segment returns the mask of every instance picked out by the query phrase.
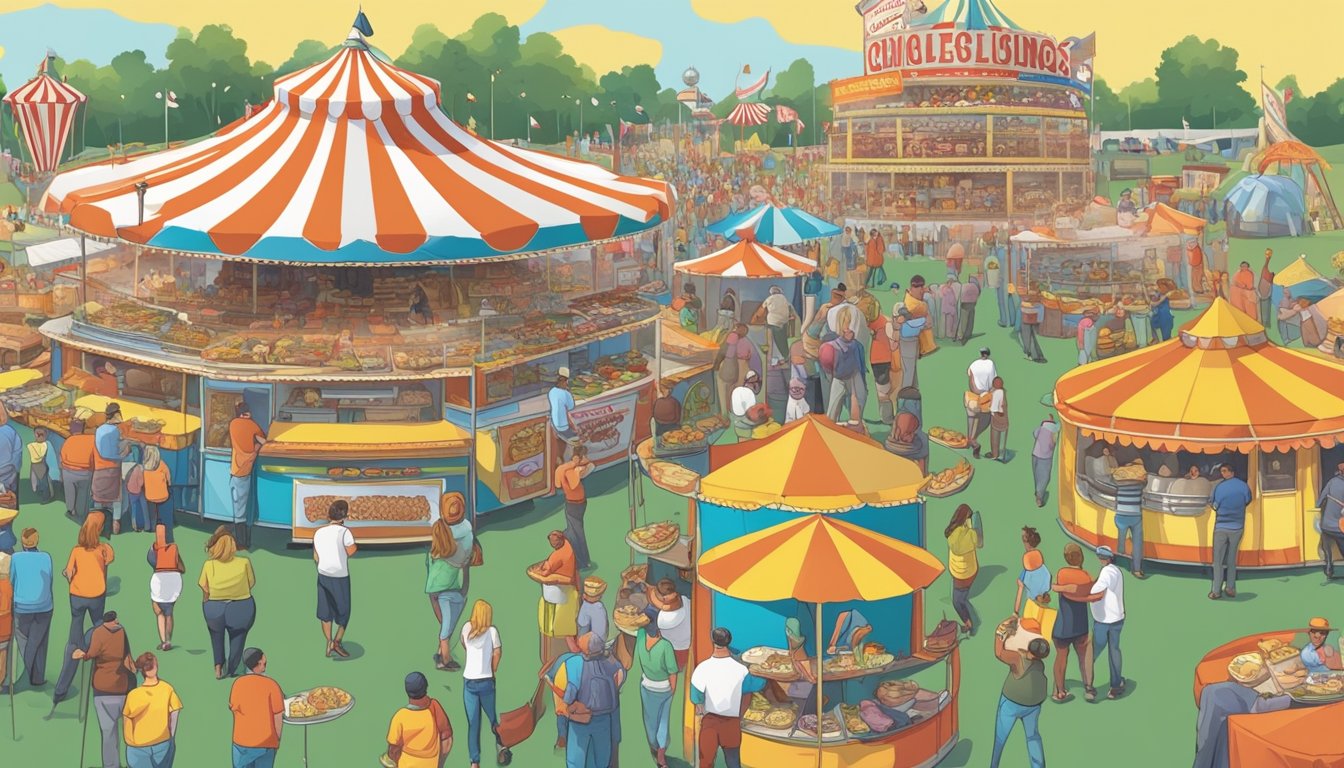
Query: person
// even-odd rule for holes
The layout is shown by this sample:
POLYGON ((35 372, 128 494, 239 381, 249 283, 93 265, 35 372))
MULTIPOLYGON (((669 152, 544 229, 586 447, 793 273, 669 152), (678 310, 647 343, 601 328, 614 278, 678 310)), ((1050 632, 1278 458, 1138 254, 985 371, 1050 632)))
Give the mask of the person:
POLYGON ((1023 599, 1024 595, 1028 601, 1036 601, 1042 605, 1049 602, 1051 579, 1050 569, 1045 564, 1043 556, 1039 549, 1042 537, 1034 527, 1027 526, 1022 528, 1021 540, 1025 549, 1022 561, 1022 568, 1017 581, 1017 590, 1013 610, 1014 615, 1020 615, 1025 606, 1023 599))
POLYGON ((982 347, 979 351, 979 357, 970 364, 967 370, 968 390, 965 400, 965 409, 967 417, 967 428, 968 444, 972 449, 974 458, 981 458, 981 446, 977 438, 989 427, 990 418, 986 408, 992 401, 991 392, 994 380, 998 375, 989 347, 982 347))
POLYGON ((1104 652, 1108 653, 1109 679, 1108 699, 1117 699, 1124 693, 1125 683, 1123 672, 1120 639, 1125 619, 1124 587, 1122 571, 1114 564, 1115 554, 1109 547, 1101 546, 1096 549, 1096 555, 1102 566, 1096 580, 1089 591, 1090 595, 1101 595, 1090 605, 1093 621, 1093 645, 1092 654, 1094 661, 1104 652))
POLYGON ((944 531, 948 546, 948 570, 952 580, 952 602, 954 610, 960 619, 963 633, 970 634, 974 628, 970 599, 970 590, 979 571, 977 550, 982 544, 976 515, 968 504, 959 504, 944 531))
POLYGON ((1116 553, 1124 553, 1126 538, 1130 539, 1131 574, 1140 580, 1146 577, 1143 570, 1143 553, 1144 549, 1142 499, 1145 482, 1140 480, 1117 480, 1115 495, 1115 515, 1114 519, 1117 531, 1116 553))
POLYGON ((1039 728, 1039 719, 1042 705, 1047 696, 1048 685, 1044 662, 1049 655, 1049 645, 1045 639, 1037 637, 1030 640, 1025 651, 1006 649, 1006 641, 1010 633, 1007 626, 996 633, 994 651, 996 658, 1009 667, 1009 673, 1004 682, 995 717, 994 740, 990 768, 998 768, 1007 739, 1017 722, 1021 721, 1025 733, 1028 758, 1032 768, 1045 768, 1044 750, 1039 728))
POLYGON ((803 379, 794 378, 789 381, 789 398, 786 404, 784 424, 787 424, 802 418, 812 413, 811 407, 807 400, 806 385, 803 379))
POLYGON ((18 483, 24 450, 22 440, 17 431, 11 423, 6 409, 0 407, 0 490, 14 493, 17 499, 18 489, 18 483))
POLYGON ((727 288, 722 292, 718 314, 718 323, 717 328, 723 331, 727 331, 735 326, 737 314, 737 293, 731 288, 727 288))
POLYGON ((1200 295, 1206 293, 1205 278, 1205 255, 1197 239, 1191 239, 1187 244, 1186 260, 1190 267, 1191 285, 1190 292, 1192 296, 1200 295))
POLYGON ((104 613, 107 587, 107 569, 116 557, 111 545, 98 540, 104 523, 103 515, 89 515, 79 530, 76 546, 72 549, 65 568, 62 573, 68 582, 71 612, 70 638, 73 643, 85 633, 85 627, 83 623, 85 614, 91 621, 104 613))
POLYGON ((1317 497, 1316 507, 1321 510, 1319 546, 1323 557, 1323 570, 1327 580, 1334 579, 1334 556, 1336 546, 1344 555, 1344 462, 1340 462, 1336 468, 1336 472, 1323 485, 1317 497))
POLYGON ((658 768, 667 768, 666 752, 669 746, 671 708, 676 689, 677 675, 680 669, 670 642, 663 637, 657 621, 658 611, 651 607, 644 609, 649 622, 636 632, 634 658, 640 669, 640 695, 642 718, 647 742, 658 768))
POLYGON ((1042 312, 1040 305, 1030 306, 1022 306, 1018 300, 1013 285, 1009 282, 1009 289, 1010 297, 1013 301, 1013 311, 1021 345, 1024 353, 1025 358, 1035 363, 1043 363, 1047 362, 1037 338, 1037 330, 1041 322, 1042 312))
POLYGON ((45 684, 45 673, 50 631, 54 607, 53 596, 53 561, 49 554, 39 549, 40 538, 37 528, 27 527, 20 534, 21 551, 15 553, 10 559, 10 583, 13 590, 13 611, 16 630, 25 640, 22 650, 22 656, 30 687, 36 688, 45 684))
POLYGON ((963 345, 967 344, 974 335, 974 327, 976 306, 981 292, 980 280, 977 276, 971 275, 962 288, 959 301, 958 335, 957 340, 963 345))
POLYGON ((995 294, 998 313, 997 323, 999 327, 1008 327, 1009 321, 1005 289, 1004 268, 1003 261, 1000 256, 997 247, 991 247, 982 265, 985 273, 984 287, 995 294))
POLYGON ((562 461, 568 446, 577 444, 579 434, 571 416, 575 406, 575 400, 569 389, 570 368, 563 366, 558 368, 555 383, 548 392, 548 398, 550 417, 550 425, 556 440, 556 464, 562 461))
POLYGON ((958 319, 958 315, 960 308, 960 295, 962 291, 962 287, 954 273, 949 272, 947 279, 940 290, 939 299, 939 308, 941 312, 942 320, 941 332, 943 337, 951 341, 958 341, 960 337, 958 319))
POLYGON ((230 467, 230 492, 233 509, 234 538, 245 551, 251 544, 251 503, 253 491, 253 480, 252 473, 258 453, 267 443, 265 433, 257 422, 253 420, 250 405, 243 399, 235 405, 235 418, 229 423, 229 437, 231 450, 230 467))
POLYGON ((803 288, 804 298, 804 312, 805 318, 801 320, 800 325, 806 325, 814 316, 820 295, 825 286, 823 276, 819 270, 812 270, 805 280, 803 288))
POLYGON ((6 553, 0 553, 0 693, 9 693, 12 682, 10 676, 11 663, 16 669, 19 653, 15 646, 15 639, 14 591, 11 576, 12 556, 6 553))
POLYGON ((163 651, 170 651, 173 628, 173 608, 182 591, 182 574, 186 571, 177 546, 167 539, 167 526, 161 521, 155 527, 155 540, 148 551, 147 559, 152 569, 149 586, 152 608, 157 620, 160 643, 156 649, 163 651))
POLYGON ((1133 198, 1133 193, 1132 189, 1126 189, 1122 191, 1119 201, 1116 206, 1117 218, 1117 224, 1122 227, 1127 227, 1132 226, 1137 217, 1137 206, 1133 198))
MULTIPOLYGON (((472 521, 466 518, 466 507, 465 498, 462 493, 453 491, 444 494, 441 498, 441 509, 440 516, 448 525, 455 542, 457 551, 449 557, 450 563, 461 570, 461 586, 454 591, 460 596, 457 607, 457 611, 449 625, 449 631, 453 636, 450 640, 450 654, 452 644, 456 639, 456 622, 460 620, 465 609, 465 602, 469 589, 472 566, 475 562, 477 549, 472 521)), ((461 668, 450 656, 444 661, 447 668, 453 672, 461 668)), ((442 618, 436 611, 436 619, 442 622, 442 618)), ((438 609, 437 600, 433 606, 438 609)))
POLYGON ((673 308, 679 312, 679 322, 682 328, 694 333, 699 333, 699 320, 700 312, 703 307, 703 302, 698 296, 694 285, 687 281, 683 286, 682 294, 673 303, 673 308))
POLYGON ((183 704, 173 686, 159 678, 159 667, 156 655, 148 651, 135 658, 134 667, 143 677, 141 684, 128 692, 121 711, 126 749, 126 758, 129 768, 172 768, 175 755, 175 737, 183 704))
POLYGON ((1323 617, 1315 617, 1310 620, 1307 630, 1309 642, 1300 650, 1299 658, 1309 675, 1326 675, 1333 671, 1343 669, 1339 651, 1326 642, 1333 629, 1323 617))
POLYGON ((60 450, 59 459, 67 516, 83 521, 91 506, 91 486, 96 448, 93 435, 85 434, 85 421, 74 418, 69 425, 70 437, 66 439, 60 450))
POLYGON ((433 323, 433 312, 430 305, 428 296, 422 284, 417 282, 412 292, 408 310, 409 314, 413 316, 419 316, 421 319, 421 324, 427 326, 433 323))
POLYGON ((1269 267, 1273 253, 1272 249, 1266 248, 1264 255, 1264 259, 1256 286, 1256 293, 1258 314, 1256 319, 1263 319, 1264 323, 1269 323, 1273 285, 1275 274, 1269 267))
POLYGON ((33 429, 33 440, 26 446, 30 467, 30 486, 40 503, 45 504, 52 500, 53 491, 48 462, 49 449, 50 445, 47 441, 47 428, 39 426, 33 429))
POLYGON ((872 631, 871 624, 858 609, 844 609, 837 615, 833 631, 826 649, 829 654, 833 655, 837 654, 839 648, 847 648, 853 650, 861 647, 862 640, 872 631))
POLYGON ((1084 555, 1082 548, 1074 542, 1068 542, 1062 554, 1067 565, 1056 572, 1052 591, 1060 593, 1058 612, 1052 631, 1052 638, 1057 654, 1053 667, 1054 699, 1062 703, 1071 698, 1066 686, 1066 674, 1070 648, 1076 651, 1087 701, 1095 701, 1096 695, 1093 675, 1094 663, 1091 653, 1091 643, 1088 618, 1090 597, 1078 594, 1090 589, 1093 583, 1091 576, 1083 567, 1084 555))
POLYGON ((771 366, 779 365, 784 359, 790 347, 788 330, 790 321, 798 318, 796 311, 779 286, 772 285, 766 298, 762 305, 765 315, 765 321, 772 344, 771 353, 771 366))
POLYGON ((251 559, 238 556, 236 541, 225 526, 219 526, 208 540, 206 547, 208 557, 202 568, 198 584, 203 594, 203 614, 211 641, 216 679, 234 675, 243 659, 247 635, 255 621, 256 607, 252 592, 256 582, 251 559), (229 652, 226 659, 225 650, 226 634, 229 652))
POLYGON ((467 718, 469 759, 472 768, 480 768, 480 734, 482 713, 488 719, 495 738, 498 765, 507 765, 511 758, 507 749, 501 744, 498 728, 499 719, 496 710, 496 677, 502 656, 502 645, 498 630, 493 624, 493 613, 491 605, 482 599, 474 603, 469 619, 462 628, 461 636, 465 653, 463 698, 467 718))
MULTIPOLYGON (((914 328, 917 332, 919 357, 925 357, 937 351, 938 346, 934 338, 931 315, 926 298, 928 294, 925 278, 920 275, 914 275, 911 279, 903 300, 905 324, 914 323, 914 328)), ((918 386, 917 378, 909 381, 903 380, 903 387, 918 386)), ((905 378, 912 378, 914 373, 908 373, 905 378)), ((903 355, 903 371, 905 369, 903 355)), ((908 367, 913 371, 913 366, 908 367)))
POLYGON ((657 621, 660 632, 672 646, 678 667, 684 669, 689 659, 692 623, 689 602, 677 590, 675 584, 669 579, 661 579, 647 590, 646 594, 650 606, 658 610, 657 621))
POLYGON ((148 517, 150 524, 156 527, 161 522, 165 527, 166 541, 172 543, 175 521, 170 496, 172 477, 167 463, 163 461, 159 447, 154 445, 147 445, 143 448, 141 461, 143 486, 143 497, 148 506, 148 517))
POLYGON ((841 236, 840 244, 844 261, 844 265, 847 272, 853 272, 857 267, 857 261, 858 247, 856 243, 852 226, 845 226, 841 236))
POLYGON ((991 446, 989 455, 985 458, 1006 462, 1007 458, 1005 454, 1006 450, 1009 421, 1006 393, 1002 378, 997 376, 993 379, 989 414, 990 440, 991 446))
MULTIPOLYGON (((893 363, 900 364, 899 355, 892 355, 899 348, 892 320, 880 311, 879 306, 874 317, 868 324, 870 335, 870 349, 868 361, 872 371, 878 399, 880 420, 885 424, 892 425, 895 415, 895 404, 893 396, 893 363)), ((900 378, 899 367, 896 371, 896 379, 900 378)))
POLYGON ((677 431, 682 424, 682 405, 673 395, 674 384, 669 381, 660 381, 658 385, 660 396, 654 400, 652 407, 653 430, 655 437, 661 437, 670 432, 677 431))
POLYGON ((1076 341, 1078 353, 1078 365, 1085 365, 1095 360, 1095 344, 1097 311, 1093 307, 1089 307, 1084 310, 1083 316, 1080 320, 1077 327, 1076 341))
POLYGON ((116 366, 110 359, 95 367, 93 372, 96 382, 90 382, 86 388, 92 394, 102 395, 109 398, 116 398, 119 394, 120 389, 119 372, 116 366))
POLYGON ((1237 556, 1245 525, 1246 509, 1254 497, 1249 484, 1235 475, 1232 465, 1224 464, 1220 467, 1221 482, 1215 485, 1209 498, 1209 504, 1215 514, 1215 523, 1213 533, 1213 558, 1212 567, 1213 579, 1209 597, 1212 601, 1218 599, 1224 594, 1232 598, 1236 598, 1237 556))
POLYGON ((1174 318, 1171 308, 1171 294, 1175 287, 1171 281, 1164 278, 1158 281, 1158 286, 1151 303, 1150 323, 1158 339, 1166 341, 1171 339, 1174 328, 1174 318))
POLYGON ((1328 334, 1328 322, 1318 306, 1313 304, 1307 298, 1299 298, 1296 302, 1296 311, 1303 347, 1310 349, 1317 348, 1323 344, 1328 334))
POLYGON ((232 715, 231 758, 233 768, 273 768, 280 744, 285 710, 285 699, 281 688, 275 680, 267 675, 267 657, 261 649, 252 647, 242 652, 242 664, 247 672, 233 681, 229 694, 228 707, 232 715))
POLYGON ((750 411, 757 405, 757 396, 761 388, 761 379, 755 370, 748 370, 742 382, 732 390, 729 397, 730 409, 734 431, 739 442, 751 439, 752 435, 757 424, 751 419, 750 411))
POLYGON ((741 718, 747 703, 743 695, 762 690, 767 682, 750 674, 748 668, 733 657, 729 647, 732 641, 732 634, 726 628, 716 627, 711 631, 712 655, 698 664, 690 676, 690 699, 702 715, 698 743, 698 766, 713 767, 718 752, 722 750, 727 768, 741 768, 740 751, 742 739, 741 718))
POLYGON ((112 401, 105 407, 105 422, 95 430, 94 441, 95 447, 92 480, 92 498, 94 503, 106 510, 111 519, 111 531, 113 535, 120 533, 122 510, 122 479, 121 462, 130 452, 129 442, 124 440, 119 425, 123 420, 119 403, 112 401))
POLYGON ((582 635, 583 651, 582 659, 575 659, 569 664, 578 671, 568 673, 563 700, 567 708, 569 720, 569 735, 565 751, 567 768, 586 768, 591 758, 596 768, 610 768, 619 740, 619 694, 625 678, 625 669, 608 655, 604 639, 592 633, 582 635))
POLYGON ((344 524, 349 512, 349 504, 344 498, 331 502, 327 515, 328 523, 313 534, 313 557, 317 570, 317 603, 316 612, 326 643, 325 655, 330 658, 333 654, 348 659, 349 653, 343 646, 343 640, 351 615, 351 585, 349 571, 349 558, 355 555, 358 549, 353 533, 344 524))
POLYGON ((865 376, 862 351, 853 329, 845 325, 839 337, 826 342, 822 350, 821 362, 824 369, 828 367, 832 378, 827 403, 826 416, 839 424, 842 411, 849 406, 849 425, 860 425, 866 395, 865 376))
POLYGON ((565 639, 577 635, 578 590, 580 583, 576 557, 572 546, 562 532, 557 530, 548 533, 548 542, 552 548, 550 555, 537 568, 538 580, 542 585, 542 596, 538 610, 541 639, 541 658, 544 663, 553 658, 567 646, 565 639))
POLYGON ((905 410, 895 416, 893 428, 884 442, 884 446, 888 451, 916 462, 920 467, 921 473, 927 473, 929 450, 928 438, 922 429, 920 419, 914 414, 905 410))
POLYGON ((1255 291, 1256 283, 1256 278, 1248 262, 1243 261, 1233 278, 1230 290, 1230 297, 1232 305, 1253 319, 1258 320, 1258 299, 1255 291))
POLYGON ((1033 433, 1032 466, 1036 503, 1038 508, 1044 507, 1046 494, 1049 486, 1059 430, 1058 425, 1054 420, 1053 415, 1049 413, 1033 433))
POLYGON ((144 492, 144 467, 142 462, 136 462, 132 466, 125 480, 125 497, 129 511, 133 532, 137 533, 149 530, 149 522, 147 518, 147 504, 144 492))
POLYGON ((1207 500, 1212 490, 1212 486, 1208 478, 1202 476, 1198 464, 1192 464, 1185 474, 1172 482, 1169 493, 1174 496, 1184 496, 1202 500, 1207 500))
POLYGON ((458 550, 457 542, 447 521, 441 517, 431 525, 431 545, 426 555, 426 591, 440 627, 434 661, 436 669, 445 670, 458 668, 455 662, 451 668, 450 638, 457 621, 465 606, 465 596, 460 590, 462 578, 462 568, 459 560, 455 560, 458 550))
POLYGON ((558 466, 555 472, 555 486, 562 490, 565 500, 565 536, 573 547, 580 571, 593 568, 584 523, 587 506, 586 493, 583 480, 594 470, 594 465, 587 457, 587 447, 583 445, 575 445, 572 458, 558 466))
POLYGON ((605 643, 609 629, 610 621, 602 599, 608 584, 603 579, 591 576, 583 580, 583 593, 576 620, 576 632, 574 637, 567 639, 570 650, 575 653, 582 653, 585 648, 578 642, 584 635, 591 634, 601 639, 605 643))
POLYGON ((135 669, 130 643, 124 628, 120 625, 115 611, 108 611, 102 615, 102 623, 93 630, 87 651, 77 648, 70 654, 74 660, 93 664, 91 683, 92 701, 101 733, 102 768, 119 768, 121 747, 120 723, 127 694, 133 686, 135 669))
POLYGON ((418 670, 405 676, 404 689, 409 703, 393 714, 387 736, 389 762, 398 768, 442 768, 453 746, 453 731, 448 716, 439 702, 428 696, 428 679, 418 670))
POLYGON ((877 228, 872 228, 865 246, 865 266, 869 269, 865 278, 864 286, 870 288, 883 285, 887 282, 887 278, 885 269, 886 241, 877 228))

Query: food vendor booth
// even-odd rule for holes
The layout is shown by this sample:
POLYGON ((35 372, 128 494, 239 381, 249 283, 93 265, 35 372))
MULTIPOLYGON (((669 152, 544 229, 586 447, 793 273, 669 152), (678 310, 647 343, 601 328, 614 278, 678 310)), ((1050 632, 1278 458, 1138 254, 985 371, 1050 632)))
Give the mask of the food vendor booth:
POLYGON ((1344 397, 1338 394, 1344 363, 1269 343, 1263 326, 1219 297, 1207 310, 1180 330, 1177 338, 1116 358, 1079 367, 1060 378, 1053 393, 1062 426, 1059 456, 1060 522, 1066 533, 1088 546, 1116 546, 1114 515, 1117 481, 1143 481, 1144 558, 1179 564, 1204 565, 1212 560, 1212 512, 1207 503, 1219 466, 1229 463, 1254 492, 1237 561, 1243 567, 1297 567, 1319 562, 1316 492, 1344 457, 1344 397))
MULTIPOLYGON (((546 394, 561 367, 570 368, 575 420, 598 465, 618 462, 647 427, 658 349, 658 305, 639 296, 638 288, 665 276, 669 239, 662 236, 675 195, 663 182, 620 176, 588 164, 484 140, 449 120, 438 107, 439 83, 385 62, 356 29, 329 60, 276 80, 274 99, 257 112, 194 144, 131 159, 87 166, 58 176, 43 202, 44 211, 65 216, 84 244, 105 239, 123 246, 80 261, 82 289, 77 310, 40 328, 53 344, 52 379, 69 389, 171 413, 195 426, 192 469, 173 476, 198 491, 179 505, 212 520, 232 520, 230 423, 242 403, 268 437, 255 464, 257 520, 308 539, 331 499, 351 501, 350 523, 365 538, 398 541, 426 538, 444 492, 464 493, 474 515, 551 492, 551 443, 546 394)), ((165 412, 146 417, 171 424, 165 412)))

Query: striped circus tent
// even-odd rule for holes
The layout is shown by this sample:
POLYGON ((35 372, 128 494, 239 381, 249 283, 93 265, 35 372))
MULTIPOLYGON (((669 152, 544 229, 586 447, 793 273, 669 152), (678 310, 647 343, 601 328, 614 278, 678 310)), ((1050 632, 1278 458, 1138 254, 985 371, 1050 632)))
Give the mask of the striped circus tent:
POLYGON ((8 104, 31 155, 34 168, 38 173, 52 173, 58 167, 62 151, 71 133, 79 105, 87 102, 87 97, 55 76, 54 68, 55 54, 49 53, 40 66, 37 75, 21 86, 5 95, 3 101, 8 104))
POLYGON ((722 250, 691 260, 676 263, 674 267, 676 271, 692 275, 740 278, 789 278, 805 275, 817 268, 813 262, 800 256, 764 244, 749 238, 739 241, 722 250))
POLYGON ((1344 366, 1335 361, 1271 344, 1261 324, 1219 297, 1200 317, 1180 330, 1179 338, 1070 371, 1058 380, 1053 394, 1062 420, 1078 427, 1089 437, 1157 450, 1202 453, 1272 451, 1335 445, 1344 429, 1344 366))
POLYGON ((921 26, 954 27, 964 29, 979 30, 995 28, 1016 30, 1021 28, 999 10, 991 0, 946 0, 940 7, 918 19, 914 24, 921 26))
POLYGON ((593 165, 484 140, 451 121, 439 108, 440 88, 436 81, 394 66, 372 52, 357 29, 327 61, 277 79, 272 102, 231 130, 199 142, 126 162, 78 169, 56 177, 44 200, 44 210, 68 215, 71 227, 87 233, 176 251, 299 264, 407 264, 473 260, 575 246, 636 233, 668 221, 675 193, 663 182, 620 176, 593 165))
POLYGON ((710 232, 724 236, 731 240, 739 239, 739 231, 750 230, 758 242, 778 246, 786 246, 839 235, 842 230, 837 226, 798 208, 764 204, 755 209, 731 215, 707 228, 710 232))
POLYGON ((756 102, 741 102, 735 106, 726 118, 730 124, 741 127, 758 126, 767 123, 772 108, 764 103, 756 102))

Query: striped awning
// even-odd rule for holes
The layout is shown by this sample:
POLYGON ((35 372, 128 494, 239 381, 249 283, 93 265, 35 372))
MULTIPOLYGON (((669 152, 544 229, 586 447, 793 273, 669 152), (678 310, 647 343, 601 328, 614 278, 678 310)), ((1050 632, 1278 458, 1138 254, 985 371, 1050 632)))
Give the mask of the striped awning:
POLYGON ((914 22, 919 26, 951 26, 967 29, 985 29, 996 28, 1017 30, 1021 28, 999 10, 991 0, 946 0, 941 6, 914 22))
POLYGON ((1259 450, 1278 451, 1315 446, 1331 447, 1344 435, 1344 366, 1333 360, 1274 345, 1266 339, 1264 327, 1220 297, 1200 317, 1182 329, 1178 338, 1073 370, 1059 379, 1053 395, 1062 419, 1096 438, 1161 450, 1206 453, 1259 450))
POLYGON ((732 125, 745 127, 763 125, 768 121, 771 109, 768 105, 757 102, 741 102, 734 107, 726 119, 732 125))
POLYGON ((31 154, 35 170, 40 173, 52 173, 59 164, 62 151, 70 135, 78 106, 88 100, 85 95, 54 76, 54 54, 49 54, 40 65, 36 76, 4 96, 3 100, 11 109, 16 123, 31 154))
POLYGON ((674 264, 674 269, 679 272, 693 275, 748 278, 789 278, 808 274, 818 268, 816 264, 806 258, 748 239, 743 239, 717 252, 698 258, 674 264))
POLYGON ((264 261, 323 264, 400 264, 471 260, 581 245, 643 231, 668 220, 674 193, 665 182, 620 176, 590 164, 481 139, 449 119, 439 108, 439 83, 392 65, 373 53, 356 32, 328 61, 277 79, 272 102, 231 130, 200 142, 121 163, 82 168, 57 176, 44 200, 44 210, 69 215, 71 227, 96 236, 122 239, 163 249, 264 261))
POLYGON ((778 246, 796 245, 805 242, 839 235, 843 231, 838 226, 795 207, 764 204, 755 209, 732 215, 706 227, 710 232, 738 240, 740 230, 747 229, 753 232, 754 238, 760 242, 778 246))

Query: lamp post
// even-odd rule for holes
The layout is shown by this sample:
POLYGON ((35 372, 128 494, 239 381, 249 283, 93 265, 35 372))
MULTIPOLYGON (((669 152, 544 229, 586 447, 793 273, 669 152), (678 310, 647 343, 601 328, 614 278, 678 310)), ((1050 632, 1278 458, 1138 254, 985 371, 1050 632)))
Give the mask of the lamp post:
POLYGON ((120 94, 120 99, 122 103, 121 108, 118 113, 118 146, 124 159, 125 156, 124 140, 122 130, 122 121, 124 110, 125 94, 120 94))
POLYGON ((495 83, 497 75, 501 73, 501 70, 497 69, 490 72, 490 122, 491 140, 496 139, 495 122, 494 96, 495 90, 495 83))
POLYGON ((530 147, 532 139, 531 134, 532 118, 526 103, 526 90, 519 92, 519 99, 523 104, 525 113, 525 118, 527 122, 526 130, 527 141, 530 147))

